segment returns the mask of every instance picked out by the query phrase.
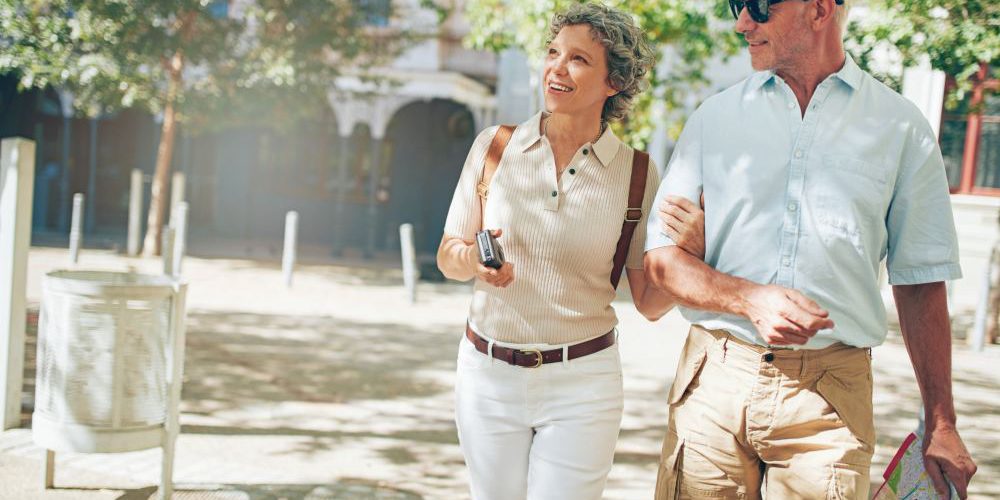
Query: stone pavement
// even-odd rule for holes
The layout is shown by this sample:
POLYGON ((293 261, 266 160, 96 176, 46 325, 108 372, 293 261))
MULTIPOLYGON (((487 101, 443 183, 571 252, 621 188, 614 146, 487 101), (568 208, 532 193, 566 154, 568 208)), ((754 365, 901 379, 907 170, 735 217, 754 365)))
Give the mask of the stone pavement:
MULTIPOLYGON (((190 283, 187 357, 175 475, 179 499, 465 499, 467 478, 452 422, 454 359, 469 297, 469 285, 420 283, 418 304, 408 304, 398 270, 324 265, 299 266, 293 289, 285 289, 277 263, 242 260, 188 258, 183 267, 190 283)), ((655 324, 646 323, 623 296, 614 304, 620 315, 626 404, 623 426, 606 494, 607 499, 631 500, 651 498, 666 412, 664 401, 687 326, 676 312, 655 324)), ((56 490, 42 490, 43 451, 32 443, 29 428, 0 432, 0 499, 146 499, 155 494, 161 455, 158 449, 120 454, 57 454, 56 490)), ((981 468, 972 489, 975 498, 1000 498, 1000 374, 1000 345, 977 354, 956 343, 954 377, 960 428, 981 468)), ((909 362, 897 333, 885 345, 874 350, 876 421, 879 436, 873 473, 875 483, 903 437, 915 426, 919 398, 909 362)), ((68 267, 65 249, 33 248, 29 263, 29 302, 38 307, 41 277, 49 270, 68 267)), ((156 271, 155 261, 125 258, 108 252, 86 251, 78 268, 156 271)))

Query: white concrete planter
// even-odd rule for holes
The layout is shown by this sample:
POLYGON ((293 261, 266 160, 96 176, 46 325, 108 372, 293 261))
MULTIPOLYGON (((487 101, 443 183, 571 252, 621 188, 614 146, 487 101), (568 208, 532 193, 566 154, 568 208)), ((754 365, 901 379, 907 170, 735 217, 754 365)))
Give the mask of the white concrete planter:
POLYGON ((185 332, 184 325, 186 284, 164 276, 92 271, 54 271, 45 276, 38 330, 37 382, 32 428, 34 442, 47 449, 46 487, 53 487, 54 451, 96 453, 119 452, 164 447, 161 495, 168 498, 171 494, 174 443, 179 432, 178 408, 183 370, 185 332))

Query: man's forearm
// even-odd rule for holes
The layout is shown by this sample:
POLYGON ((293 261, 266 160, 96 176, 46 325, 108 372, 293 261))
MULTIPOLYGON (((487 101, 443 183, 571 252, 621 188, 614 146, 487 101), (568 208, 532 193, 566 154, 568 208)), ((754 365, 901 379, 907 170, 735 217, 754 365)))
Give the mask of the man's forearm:
POLYGON ((699 259, 693 256, 676 246, 669 246, 647 252, 644 262, 647 278, 654 286, 663 290, 680 305, 699 310, 746 316, 747 312, 746 296, 748 291, 757 285, 749 281, 722 273, 712 268, 699 259))
POLYGON ((902 335, 914 369, 924 404, 927 427, 932 428, 942 425, 954 426, 956 417, 953 403, 951 369, 951 333, 947 305, 946 287, 943 281, 929 284, 893 286, 893 292, 897 308, 902 335))

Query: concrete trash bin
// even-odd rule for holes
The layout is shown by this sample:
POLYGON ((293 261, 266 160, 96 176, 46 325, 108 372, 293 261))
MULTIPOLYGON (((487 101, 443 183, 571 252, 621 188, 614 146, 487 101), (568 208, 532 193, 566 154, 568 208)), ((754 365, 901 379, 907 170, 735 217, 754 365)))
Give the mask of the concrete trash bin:
POLYGON ((37 379, 32 431, 34 442, 46 450, 45 487, 52 488, 54 476, 54 451, 94 453, 124 452, 159 447, 164 448, 160 493, 166 499, 172 494, 173 447, 179 432, 178 409, 183 371, 185 332, 184 326, 186 284, 166 276, 97 271, 52 271, 44 278, 38 330, 37 379))

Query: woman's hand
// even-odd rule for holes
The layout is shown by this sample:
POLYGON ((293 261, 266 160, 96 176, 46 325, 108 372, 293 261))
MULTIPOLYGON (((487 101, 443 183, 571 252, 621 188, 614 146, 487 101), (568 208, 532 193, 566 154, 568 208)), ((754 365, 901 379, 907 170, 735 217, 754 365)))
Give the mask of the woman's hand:
POLYGON ((669 237, 682 249, 701 260, 705 259, 705 223, 703 210, 686 198, 678 196, 668 195, 658 207, 662 232, 669 237))
MULTIPOLYGON (((486 266, 478 261, 478 251, 474 255, 475 276, 476 278, 496 287, 504 288, 510 285, 514 280, 514 264, 508 261, 503 263, 500 269, 494 269, 486 266)), ((494 238, 500 238, 502 234, 502 229, 490 230, 494 238)))

